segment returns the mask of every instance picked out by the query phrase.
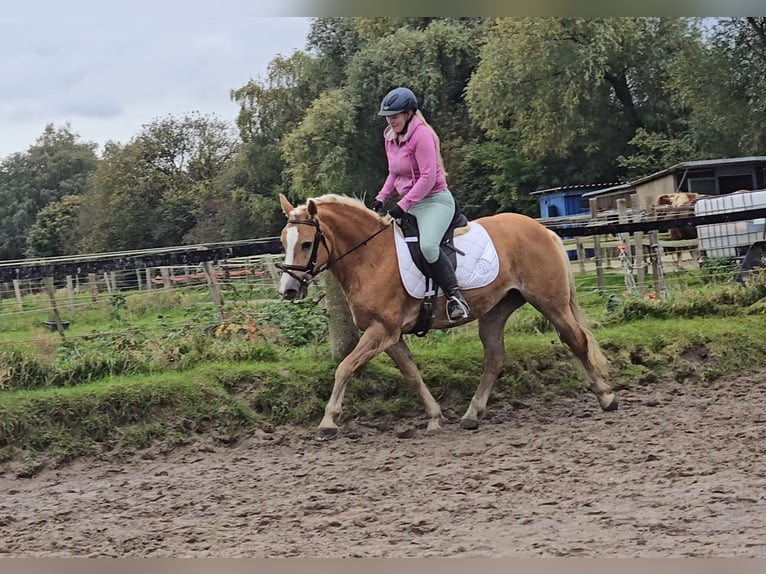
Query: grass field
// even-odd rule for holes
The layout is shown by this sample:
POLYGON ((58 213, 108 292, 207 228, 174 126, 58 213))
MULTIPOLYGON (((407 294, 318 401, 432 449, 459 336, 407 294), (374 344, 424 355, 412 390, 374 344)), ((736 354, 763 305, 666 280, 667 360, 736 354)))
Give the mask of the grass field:
MULTIPOLYGON (((87 453, 143 448, 158 441, 179 443, 200 432, 228 438, 258 427, 288 423, 316 425, 331 390, 335 365, 328 352, 326 311, 314 298, 298 303, 262 301, 246 290, 227 292, 224 319, 210 302, 205 288, 147 295, 126 293, 86 306, 67 318, 73 321, 62 337, 41 327, 48 314, 43 297, 26 312, 13 314, 0 324, 0 460, 31 474, 43 464, 60 464, 87 453)), ((578 277, 578 296, 611 363, 612 383, 618 388, 652 384, 666 378, 693 383, 766 363, 766 280, 747 286, 709 280, 699 271, 672 278, 669 298, 625 297, 622 275, 607 274, 607 293, 595 292, 591 277, 578 277)), ((545 319, 531 307, 523 307, 512 316, 506 328, 508 367, 496 386, 491 402, 514 399, 533 393, 583 393, 579 371, 545 319)), ((474 390, 481 370, 482 352, 475 323, 447 331, 433 331, 426 338, 407 338, 428 387, 444 408, 464 409, 474 390)), ((354 418, 420 416, 423 409, 387 355, 379 356, 357 374, 347 391, 342 421, 354 418)))

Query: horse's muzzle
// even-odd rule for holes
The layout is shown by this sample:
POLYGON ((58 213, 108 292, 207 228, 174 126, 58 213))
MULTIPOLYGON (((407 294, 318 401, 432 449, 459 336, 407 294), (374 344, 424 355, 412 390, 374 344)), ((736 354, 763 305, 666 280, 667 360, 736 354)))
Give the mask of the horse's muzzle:
POLYGON ((290 301, 295 300, 300 300, 305 298, 307 294, 307 288, 304 286, 300 286, 297 288, 289 288, 281 293, 282 298, 290 301))
POLYGON ((304 299, 307 295, 308 287, 306 283, 289 274, 285 273, 281 278, 278 291, 282 298, 291 301, 304 299))

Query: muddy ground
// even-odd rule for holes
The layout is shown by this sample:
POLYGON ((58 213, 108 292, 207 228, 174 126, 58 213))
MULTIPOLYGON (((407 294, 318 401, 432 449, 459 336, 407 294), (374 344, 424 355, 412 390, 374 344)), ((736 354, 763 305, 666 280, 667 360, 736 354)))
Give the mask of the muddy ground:
POLYGON ((147 451, 119 460, 83 460, 24 479, 9 473, 0 478, 0 556, 184 556, 250 557, 557 556, 766 556, 766 370, 707 383, 666 383, 620 391, 621 410, 602 414, 594 398, 584 393, 577 398, 531 399, 507 405, 491 403, 488 418, 477 432, 460 431, 455 413, 443 432, 429 436, 420 429, 422 418, 391 426, 360 422, 345 425, 341 438, 327 444, 314 441, 314 429, 280 428, 228 446, 207 438, 168 452, 147 451))

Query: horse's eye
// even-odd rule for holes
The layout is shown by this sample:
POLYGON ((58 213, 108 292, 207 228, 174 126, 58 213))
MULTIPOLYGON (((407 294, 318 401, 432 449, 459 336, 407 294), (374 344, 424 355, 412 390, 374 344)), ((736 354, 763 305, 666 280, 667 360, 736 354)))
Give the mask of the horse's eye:
POLYGON ((308 250, 312 247, 313 243, 314 242, 309 241, 305 241, 301 243, 301 248, 304 250, 308 250))

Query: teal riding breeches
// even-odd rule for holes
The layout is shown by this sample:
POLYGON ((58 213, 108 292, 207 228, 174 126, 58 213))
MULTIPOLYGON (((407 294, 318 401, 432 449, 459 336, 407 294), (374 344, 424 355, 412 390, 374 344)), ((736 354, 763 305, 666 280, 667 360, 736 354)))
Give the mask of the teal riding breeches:
POLYGON ((440 249, 439 245, 454 216, 455 202, 450 190, 446 189, 425 198, 411 208, 408 212, 416 218, 419 231, 421 252, 428 263, 434 263, 439 257, 440 249))

